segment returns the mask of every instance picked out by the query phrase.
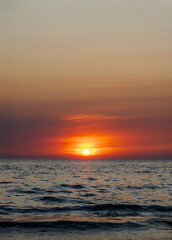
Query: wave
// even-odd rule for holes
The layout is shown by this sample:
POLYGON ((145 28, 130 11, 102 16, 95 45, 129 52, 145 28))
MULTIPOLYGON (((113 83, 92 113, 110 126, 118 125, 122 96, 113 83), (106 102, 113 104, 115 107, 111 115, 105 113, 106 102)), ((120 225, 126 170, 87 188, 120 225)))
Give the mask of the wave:
POLYGON ((74 221, 58 220, 60 221, 42 222, 27 222, 1 221, 0 224, 0 228, 6 228, 10 227, 17 228, 44 228, 44 230, 47 229, 62 230, 66 231, 67 230, 79 230, 98 229, 104 230, 111 229, 123 229, 130 228, 128 229, 135 228, 142 228, 144 227, 143 224, 127 222, 122 223, 102 222, 79 221, 74 221))
POLYGON ((14 182, 5 181, 1 181, 0 184, 12 184, 14 182))
POLYGON ((172 220, 170 219, 145 219, 145 220, 134 222, 130 221, 121 222, 119 219, 119 222, 113 222, 99 221, 101 222, 93 221, 74 221, 70 220, 44 221, 5 221, 0 220, 0 229, 8 228, 19 229, 44 229, 44 231, 55 230, 55 231, 59 231, 82 230, 113 230, 113 229, 118 230, 138 230, 142 230, 149 227, 149 226, 153 227, 157 227, 164 226, 168 229, 170 230, 172 227, 172 220))
POLYGON ((66 184, 61 184, 60 187, 65 188, 71 188, 76 189, 80 189, 84 188, 84 186, 79 184, 70 185, 66 184))
MULTIPOLYGON (((159 214, 163 215, 172 215, 172 206, 149 205, 144 205, 126 204, 83 204, 85 205, 64 206, 60 207, 56 206, 50 207, 43 207, 24 207, 22 208, 14 206, 6 205, 1 205, 0 208, 0 214, 24 213, 47 213, 66 212, 70 211, 77 212, 75 211, 86 212, 92 212, 92 214, 106 216, 135 216, 144 214, 151 215, 155 215, 159 214)), ((61 198, 46 196, 45 196, 40 199, 38 199, 47 203, 54 203, 52 204, 65 202, 65 199, 61 198)))
POLYGON ((40 198, 39 199, 39 200, 45 202, 50 203, 54 203, 52 204, 57 203, 62 203, 66 201, 64 198, 56 197, 49 196, 45 196, 40 198))
POLYGON ((152 205, 145 205, 127 204, 96 204, 98 205, 85 206, 84 208, 88 209, 89 210, 96 211, 113 210, 122 210, 139 211, 143 211, 141 212, 150 211, 154 211, 167 212, 172 212, 172 206, 168 206, 152 205))

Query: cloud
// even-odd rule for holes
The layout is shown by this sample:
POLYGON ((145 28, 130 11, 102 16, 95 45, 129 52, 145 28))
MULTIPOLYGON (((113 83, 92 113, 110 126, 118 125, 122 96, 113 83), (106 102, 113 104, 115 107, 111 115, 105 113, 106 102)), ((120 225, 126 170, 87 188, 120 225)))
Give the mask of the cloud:
POLYGON ((77 114, 79 115, 75 114, 77 115, 68 115, 61 118, 61 120, 72 121, 83 120, 87 121, 91 120, 95 121, 93 120, 108 120, 115 119, 113 120, 120 119, 130 119, 141 118, 138 116, 114 116, 110 115, 98 114, 77 114))

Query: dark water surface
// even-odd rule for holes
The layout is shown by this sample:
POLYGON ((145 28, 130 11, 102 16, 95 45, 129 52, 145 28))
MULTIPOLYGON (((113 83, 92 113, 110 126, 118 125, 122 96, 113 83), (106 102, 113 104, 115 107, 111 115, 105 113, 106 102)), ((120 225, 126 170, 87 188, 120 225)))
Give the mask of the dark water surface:
POLYGON ((0 239, 55 239, 115 239, 124 240, 135 239, 140 240, 156 239, 172 240, 172 161, 148 160, 144 161, 138 160, 48 160, 0 160, 0 239))

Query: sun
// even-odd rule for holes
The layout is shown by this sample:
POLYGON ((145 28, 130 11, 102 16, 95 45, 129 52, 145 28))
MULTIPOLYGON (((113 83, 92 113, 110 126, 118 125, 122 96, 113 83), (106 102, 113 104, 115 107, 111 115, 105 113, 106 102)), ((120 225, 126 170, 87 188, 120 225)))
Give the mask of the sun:
POLYGON ((86 156, 90 155, 90 150, 88 149, 83 149, 82 152, 83 155, 86 156))

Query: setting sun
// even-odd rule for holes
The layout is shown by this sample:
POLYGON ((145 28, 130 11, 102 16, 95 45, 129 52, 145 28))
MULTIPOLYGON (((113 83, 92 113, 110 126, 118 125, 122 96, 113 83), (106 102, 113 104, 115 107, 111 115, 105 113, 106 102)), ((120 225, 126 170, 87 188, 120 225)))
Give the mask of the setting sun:
POLYGON ((83 149, 82 153, 85 157, 86 156, 90 155, 90 150, 88 149, 83 149))

